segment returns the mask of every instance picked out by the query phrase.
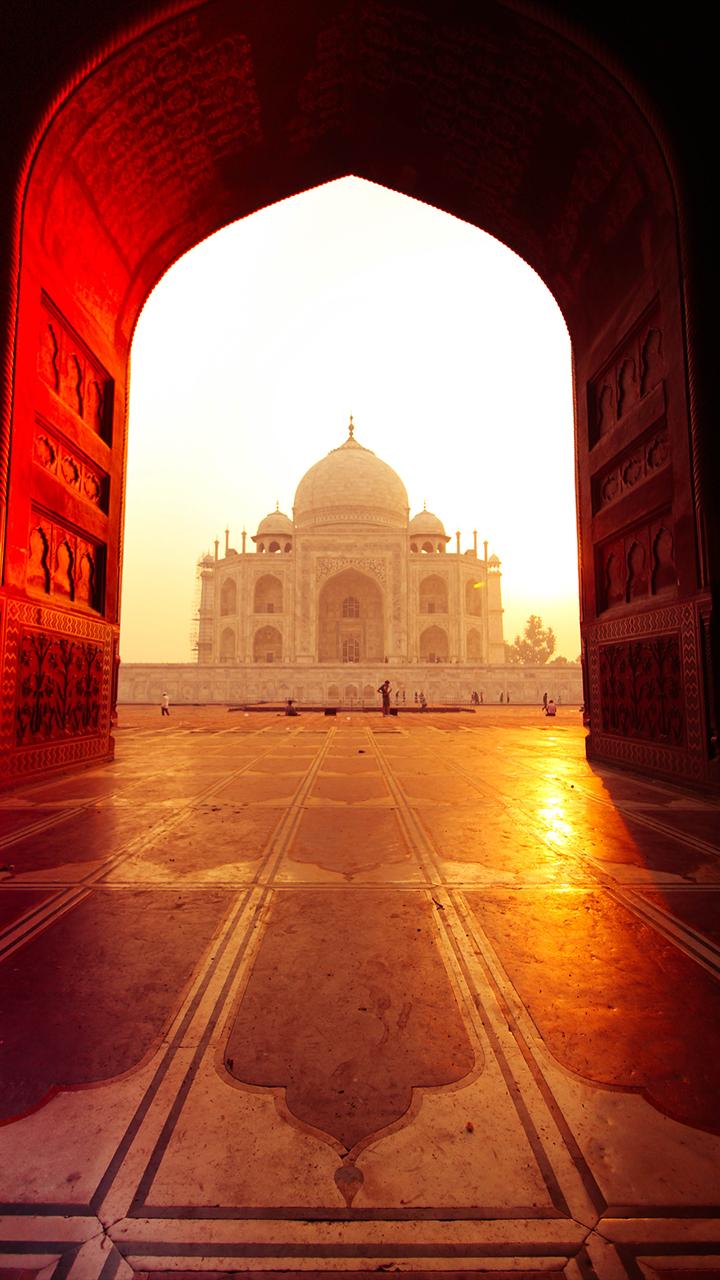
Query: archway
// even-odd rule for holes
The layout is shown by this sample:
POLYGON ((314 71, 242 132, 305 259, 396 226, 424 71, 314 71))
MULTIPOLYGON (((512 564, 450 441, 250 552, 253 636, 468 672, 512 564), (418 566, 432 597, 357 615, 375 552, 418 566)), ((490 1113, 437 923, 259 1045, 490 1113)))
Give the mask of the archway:
POLYGON ((378 584, 366 574, 353 569, 348 569, 330 578, 323 586, 318 597, 318 661, 326 662, 358 663, 363 662, 382 662, 384 654, 384 612, 382 592, 378 584))
POLYGON ((283 591, 281 581, 273 575, 264 575, 256 581, 254 596, 254 613, 283 613, 283 591))
POLYGON ((220 612, 222 616, 233 615, 237 612, 237 587, 235 579, 227 577, 223 582, 220 591, 220 612))
POLYGON ((448 596, 447 581, 438 575, 432 575, 421 579, 419 586, 419 613, 424 614, 432 614, 437 613, 446 614, 448 610, 448 596))
MULTIPOLYGON (((181 253, 222 225, 274 200, 350 172, 369 177, 481 226, 523 256, 545 280, 565 314, 574 346, 583 651, 592 755, 679 777, 711 780, 717 734, 710 671, 717 642, 711 624, 710 582, 717 569, 718 516, 688 388, 697 386, 687 335, 693 331, 683 295, 682 229, 666 148, 628 87, 587 50, 581 34, 556 31, 553 18, 491 3, 467 17, 434 3, 397 10, 304 6, 271 15, 253 3, 241 12, 226 0, 157 12, 126 34, 119 3, 85 23, 87 48, 67 50, 63 90, 38 83, 48 105, 41 130, 27 106, 18 106, 18 142, 26 151, 6 172, 5 191, 20 189, 20 210, 4 265, 11 305, 6 319, 0 483, 3 506, 3 765, 9 777, 111 755, 110 721, 117 656, 128 352, 137 313, 157 279, 181 253), (57 705, 73 695, 52 679, 52 658, 67 641, 98 663, 96 731, 74 735, 71 706, 43 720, 56 726, 37 741, 20 742, 15 733, 32 697, 57 705), (601 672, 620 659, 645 670, 656 701, 671 700, 680 732, 675 743, 658 743, 633 712, 634 690, 604 679, 601 672), (46 637, 47 666, 28 693, 17 671, 35 661, 37 633, 46 637), (654 639, 667 636, 673 662, 652 665, 654 639), (46 461, 61 448, 71 461, 66 479, 46 461), (441 27, 448 55, 438 64, 435 35, 441 27), (75 565, 91 586, 75 591, 75 565), (334 48, 337 84, 324 54, 334 48), (283 23, 282 62, 278 52, 277 21, 283 23), (608 579, 625 585, 609 596, 608 579)), ((35 51, 50 39, 28 19, 35 51)))
POLYGON ((467 637, 467 659, 478 663, 482 662, 483 648, 482 637, 478 629, 473 627, 468 630, 467 637))
POLYGON ((256 631, 253 638, 253 660, 257 663, 276 663, 282 661, 282 637, 280 632, 276 627, 268 626, 262 626, 256 631))
POLYGON ((222 662, 231 662, 235 660, 236 645, 235 634, 232 628, 228 627, 222 630, 220 644, 220 658, 222 662))
POLYGON ((483 615, 483 601, 484 593, 481 586, 474 577, 466 579, 465 586, 465 610, 467 614, 475 617, 479 617, 483 615))
POLYGON ((421 632, 419 639, 420 657, 422 661, 431 662, 448 662, 448 640, 447 633, 442 627, 432 626, 421 632))

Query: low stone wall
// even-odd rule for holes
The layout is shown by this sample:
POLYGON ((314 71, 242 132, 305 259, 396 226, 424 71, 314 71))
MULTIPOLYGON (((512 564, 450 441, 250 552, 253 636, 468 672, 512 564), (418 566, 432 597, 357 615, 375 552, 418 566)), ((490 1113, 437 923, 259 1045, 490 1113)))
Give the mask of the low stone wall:
POLYGON ((479 667, 419 663, 410 665, 351 666, 223 665, 203 666, 196 664, 122 664, 119 675, 118 703, 158 703, 164 691, 174 704, 249 704, 280 701, 292 696, 299 704, 375 706, 380 701, 376 689, 387 677, 395 693, 400 690, 399 705, 414 703, 414 694, 422 689, 429 703, 468 704, 475 689, 487 703, 507 702, 523 704, 540 703, 544 692, 564 704, 578 704, 583 700, 580 667, 479 667))

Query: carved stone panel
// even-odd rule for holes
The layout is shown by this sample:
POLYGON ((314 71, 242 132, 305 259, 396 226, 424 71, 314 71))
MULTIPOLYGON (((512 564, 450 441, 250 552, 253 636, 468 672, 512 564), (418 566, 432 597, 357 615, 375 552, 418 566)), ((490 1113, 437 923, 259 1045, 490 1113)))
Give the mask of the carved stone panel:
POLYGON ((16 720, 16 740, 19 745, 94 734, 98 731, 104 652, 102 645, 33 629, 24 630, 20 642, 16 720))
POLYGON ((33 511, 28 538, 28 549, 26 569, 26 587, 31 594, 40 594, 80 605, 101 612, 103 607, 105 567, 105 546, 61 524, 40 511, 33 511))
POLYGON ((627 738, 636 738, 674 746, 685 745, 686 732, 679 634, 667 636, 655 636, 613 644, 601 645, 599 653, 600 705, 603 731, 627 738))
POLYGON ((670 444, 667 426, 663 423, 634 443, 594 476, 592 486, 593 513, 603 510, 639 486, 650 477, 670 466, 670 444))
POLYGON ((678 579, 675 559, 674 530, 670 513, 665 513, 651 521, 636 525, 600 545, 597 550, 596 562, 598 612, 654 597, 661 593, 676 588, 678 579))
POLYGON ((49 428, 42 420, 37 420, 33 448, 33 458, 36 464, 54 476, 77 496, 105 513, 108 509, 109 477, 103 469, 86 459, 75 446, 69 446, 57 432, 49 428))
POLYGON ((112 434, 112 380, 99 361, 76 334, 51 301, 43 295, 38 343, 37 370, 40 378, 91 430, 109 442, 112 434))
POLYGON ((700 679, 698 619, 692 603, 648 610, 599 622, 585 630, 584 647, 587 654, 591 733, 590 756, 669 775, 674 778, 703 779, 706 769, 706 725, 700 679))
POLYGON ((359 571, 368 573, 385 585, 387 577, 386 564, 384 559, 363 557, 319 557, 316 562, 316 570, 317 580, 321 581, 325 578, 351 568, 359 571))
POLYGON ((665 372, 662 331, 659 320, 659 309, 656 305, 632 329, 611 358, 589 383, 589 423, 591 447, 627 415, 637 403, 663 381, 665 372))
POLYGON ((0 685, 0 776, 5 781, 107 757, 112 754, 110 723, 114 639, 117 633, 109 625, 88 615, 74 614, 27 600, 10 599, 0 625, 3 664, 0 685))

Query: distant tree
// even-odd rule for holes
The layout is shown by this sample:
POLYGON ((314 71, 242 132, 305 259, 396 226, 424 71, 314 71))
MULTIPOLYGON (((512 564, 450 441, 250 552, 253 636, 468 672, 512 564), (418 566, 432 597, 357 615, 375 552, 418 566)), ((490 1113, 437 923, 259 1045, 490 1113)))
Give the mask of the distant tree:
POLYGON ((520 664, 525 665, 542 665, 546 664, 554 651, 556 642, 555 636, 552 628, 544 628, 542 618, 538 615, 530 615, 524 629, 524 637, 517 635, 512 645, 506 645, 506 661, 512 665, 520 664))
POLYGON ((565 666, 572 665, 566 657, 559 655, 559 656, 550 660, 547 665, 555 667, 556 666, 565 666))

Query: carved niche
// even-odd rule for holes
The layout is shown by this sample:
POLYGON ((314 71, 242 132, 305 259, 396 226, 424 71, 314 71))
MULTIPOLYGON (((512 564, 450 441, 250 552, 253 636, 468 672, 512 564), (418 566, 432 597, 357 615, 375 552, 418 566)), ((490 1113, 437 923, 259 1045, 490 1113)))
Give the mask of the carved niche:
POLYGON ((59 433, 50 428, 41 418, 36 421, 33 456, 35 463, 54 476, 61 484, 92 505, 106 513, 108 508, 109 476, 105 471, 84 457, 75 446, 69 446, 59 433))
POLYGON ((31 594, 40 594, 73 603, 77 603, 102 612, 103 603, 105 547, 52 520, 43 513, 35 511, 29 533, 26 572, 26 587, 31 594))
POLYGON ((673 526, 670 515, 666 513, 650 522, 636 526, 608 540, 597 549, 596 572, 598 612, 617 606, 651 598, 676 587, 678 582, 675 555, 673 526))
POLYGON ((85 640, 76 639, 43 631, 24 630, 20 638, 16 711, 16 743, 22 745, 95 734, 99 725, 104 658, 104 646, 85 640))
POLYGON ((638 401, 662 382, 664 375, 663 337, 659 322, 659 309, 657 303, 631 330, 613 356, 589 382, 589 430, 591 447, 625 417, 638 401))
POLYGON ((43 294, 40 330, 38 342, 37 369, 39 377, 54 392, 72 412, 83 420, 91 430, 109 442, 111 438, 112 380, 99 361, 76 334, 51 301, 43 294))

